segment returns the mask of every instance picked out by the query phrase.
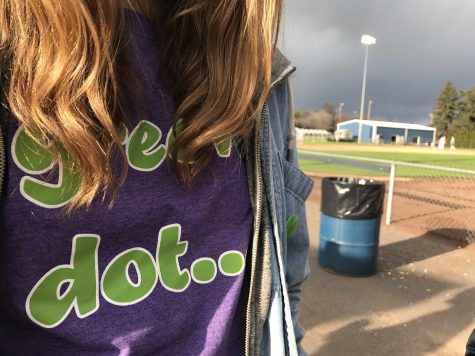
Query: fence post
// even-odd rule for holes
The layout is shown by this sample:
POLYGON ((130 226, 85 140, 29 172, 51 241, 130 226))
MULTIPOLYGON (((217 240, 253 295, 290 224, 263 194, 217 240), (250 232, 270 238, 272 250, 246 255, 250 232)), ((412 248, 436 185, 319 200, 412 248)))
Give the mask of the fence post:
POLYGON ((393 200, 394 190, 394 186, 396 170, 396 165, 397 164, 393 163, 391 165, 390 174, 389 189, 388 194, 388 198, 386 214, 386 225, 390 225, 391 221, 392 211, 393 200))

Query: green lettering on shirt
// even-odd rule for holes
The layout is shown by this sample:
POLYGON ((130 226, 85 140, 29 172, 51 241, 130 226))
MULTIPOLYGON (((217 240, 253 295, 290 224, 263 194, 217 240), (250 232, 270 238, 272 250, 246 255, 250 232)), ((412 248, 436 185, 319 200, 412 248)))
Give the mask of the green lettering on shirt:
POLYGON ((130 305, 139 302, 147 297, 153 290, 157 281, 157 277, 156 268, 153 256, 147 250, 140 248, 133 248, 122 253, 113 259, 106 268, 103 274, 101 283, 102 293, 106 300, 115 305, 130 305), (138 278, 137 282, 132 281, 130 277, 129 270, 131 266, 135 267, 136 273, 138 278))
POLYGON ((160 230, 158 239, 156 256, 157 256, 158 271, 161 284, 169 291, 178 292, 182 292, 187 289, 190 282, 190 272, 186 269, 181 270, 178 258, 186 253, 188 245, 188 241, 180 241, 181 233, 181 226, 178 224, 173 224, 164 227, 160 230))
MULTIPOLYGON (((76 169, 70 156, 62 147, 58 146, 59 157, 58 161, 47 149, 39 144, 20 127, 15 133, 12 143, 12 155, 15 163, 21 170, 28 174, 20 180, 20 192, 25 199, 39 206, 46 208, 58 208, 67 205, 75 195, 81 183, 80 175, 76 169), (52 170, 58 166, 57 182, 50 182, 52 170), (31 175, 40 176, 37 178, 31 177, 31 175), (42 176, 46 173, 50 176, 42 176)), ((179 120, 176 125, 175 130, 171 129, 168 133, 164 144, 158 144, 162 138, 162 132, 159 127, 148 121, 142 120, 129 135, 126 125, 121 126, 118 133, 121 141, 125 146, 128 162, 133 169, 146 172, 155 170, 164 162, 169 148, 178 134, 184 130, 184 120, 179 120)), ((227 137, 215 142, 214 146, 219 157, 227 157, 231 156, 232 142, 231 138, 227 137)), ((183 150, 179 150, 177 159, 183 163, 184 159, 183 150)), ((192 156, 188 163, 193 164, 194 160, 192 156)))
POLYGON ((93 313, 99 308, 98 273, 98 248, 100 239, 99 235, 75 235, 72 245, 71 261, 70 265, 61 265, 52 269, 39 280, 28 295, 26 302, 26 311, 31 320, 43 327, 52 328, 60 324, 68 315, 73 308, 79 318, 84 318, 93 313))
MULTIPOLYGON (((175 140, 177 135, 181 133, 184 129, 185 125, 183 120, 181 119, 179 120, 178 120, 175 126, 175 131, 172 126, 167 136, 166 144, 169 150, 175 140)), ((177 153, 177 160, 180 162, 184 162, 184 154, 182 149, 179 149, 177 153)), ((194 158, 192 158, 188 163, 192 164, 194 162, 194 158)))
MULTIPOLYGON (((212 258, 206 257, 196 259, 192 264, 190 270, 180 268, 179 258, 187 253, 188 241, 181 241, 181 227, 178 223, 162 227, 158 235, 156 258, 147 250, 139 247, 129 249, 121 253, 111 260, 103 271, 99 286, 98 253, 100 239, 99 235, 82 234, 74 236, 69 264, 56 266, 48 271, 34 286, 28 295, 25 306, 28 317, 37 324, 46 328, 53 328, 61 324, 74 309, 78 318, 86 318, 99 310, 99 293, 111 304, 123 306, 135 304, 147 298, 153 291, 159 279, 163 287, 169 291, 177 293, 186 291, 192 278, 197 284, 208 284, 215 280, 218 272, 217 264, 212 258), (135 278, 131 277, 131 269, 135 269, 135 278)), ((244 256, 240 251, 232 250, 223 253, 218 259, 219 271, 226 276, 237 276, 244 271, 244 256)))
POLYGON ((166 156, 167 149, 164 144, 158 144, 162 136, 162 132, 157 126, 150 122, 146 121, 141 121, 131 134, 127 143, 126 151, 130 166, 135 169, 141 171, 150 171, 154 170, 162 164, 166 156))
POLYGON ((210 258, 201 258, 195 261, 194 261, 191 267, 191 272, 193 280, 197 283, 202 284, 206 284, 211 282, 215 279, 217 272, 216 262, 210 258))
POLYGON ((244 270, 245 262, 244 256, 241 252, 237 251, 227 251, 221 255, 218 261, 219 267, 222 274, 228 276, 236 276, 240 274, 244 270))
POLYGON ((52 168, 54 164, 54 158, 48 150, 34 140, 22 129, 18 129, 14 136, 12 143, 12 151, 14 160, 16 163, 24 172, 32 174, 41 174, 46 172, 52 168))
POLYGON ((230 157, 231 154, 232 142, 231 138, 227 137, 224 138, 214 143, 218 156, 223 158, 230 157))
MULTIPOLYGON (((80 177, 74 169, 68 154, 62 147, 57 147, 61 158, 57 164, 58 168, 58 179, 57 183, 48 183, 42 180, 26 176, 23 177, 20 182, 20 191, 23 197, 39 206, 46 208, 56 208, 64 206, 70 201, 77 191, 80 184, 80 177)), ((55 165, 55 159, 47 149, 43 147, 34 140, 21 128, 17 130, 12 143, 12 152, 13 158, 18 167, 28 174, 37 175, 43 174, 51 170, 55 165)))

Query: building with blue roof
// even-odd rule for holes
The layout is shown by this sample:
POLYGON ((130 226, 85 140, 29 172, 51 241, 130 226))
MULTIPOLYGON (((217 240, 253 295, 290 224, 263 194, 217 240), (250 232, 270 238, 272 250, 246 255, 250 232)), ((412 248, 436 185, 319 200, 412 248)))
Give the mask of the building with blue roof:
POLYGON ((362 142, 373 143, 386 143, 403 144, 426 145, 430 145, 436 141, 436 128, 417 124, 370 120, 363 120, 355 119, 337 124, 337 130, 349 130, 353 133, 354 141, 358 140, 359 125, 362 124, 362 142))

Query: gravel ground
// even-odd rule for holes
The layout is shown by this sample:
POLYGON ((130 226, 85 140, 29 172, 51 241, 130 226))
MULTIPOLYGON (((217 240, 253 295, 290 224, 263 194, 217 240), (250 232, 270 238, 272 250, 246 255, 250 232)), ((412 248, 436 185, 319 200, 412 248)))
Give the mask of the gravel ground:
POLYGON ((307 203, 307 214, 311 239, 310 267, 311 274, 304 287, 302 302, 300 306, 301 322, 308 331, 302 343, 309 355, 322 356, 396 355, 413 356, 425 355, 448 356, 463 355, 466 341, 475 324, 475 243, 463 248, 455 241, 425 233, 419 233, 396 226, 382 227, 377 274, 371 277, 361 278, 345 277, 322 270, 317 264, 320 196, 315 188, 307 203))

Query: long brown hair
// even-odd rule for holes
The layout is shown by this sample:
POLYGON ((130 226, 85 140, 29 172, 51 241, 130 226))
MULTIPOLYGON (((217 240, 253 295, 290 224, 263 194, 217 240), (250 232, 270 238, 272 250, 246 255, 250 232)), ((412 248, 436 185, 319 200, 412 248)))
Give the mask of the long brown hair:
MULTIPOLYGON (((124 54, 126 26, 123 8, 118 0, 0 0, 0 64, 8 63, 10 82, 8 97, 10 109, 29 135, 58 156, 58 144, 67 151, 82 181, 69 207, 88 205, 98 193, 111 191, 116 194, 126 175, 127 164, 118 129, 122 114, 121 105, 126 88, 120 72, 127 63, 124 54), (114 152, 120 152, 123 160, 121 172, 114 172, 110 165, 114 152)), ((165 67, 171 71, 174 83, 173 92, 177 107, 174 123, 183 118, 186 124, 169 149, 172 160, 182 181, 188 186, 207 164, 215 141, 228 137, 236 139, 250 134, 261 111, 270 85, 271 59, 282 5, 280 0, 182 0, 160 2, 159 17, 167 23, 161 30, 166 36, 161 35, 165 67), (177 160, 179 150, 184 159, 177 160), (194 164, 183 163, 194 160, 194 164)))

